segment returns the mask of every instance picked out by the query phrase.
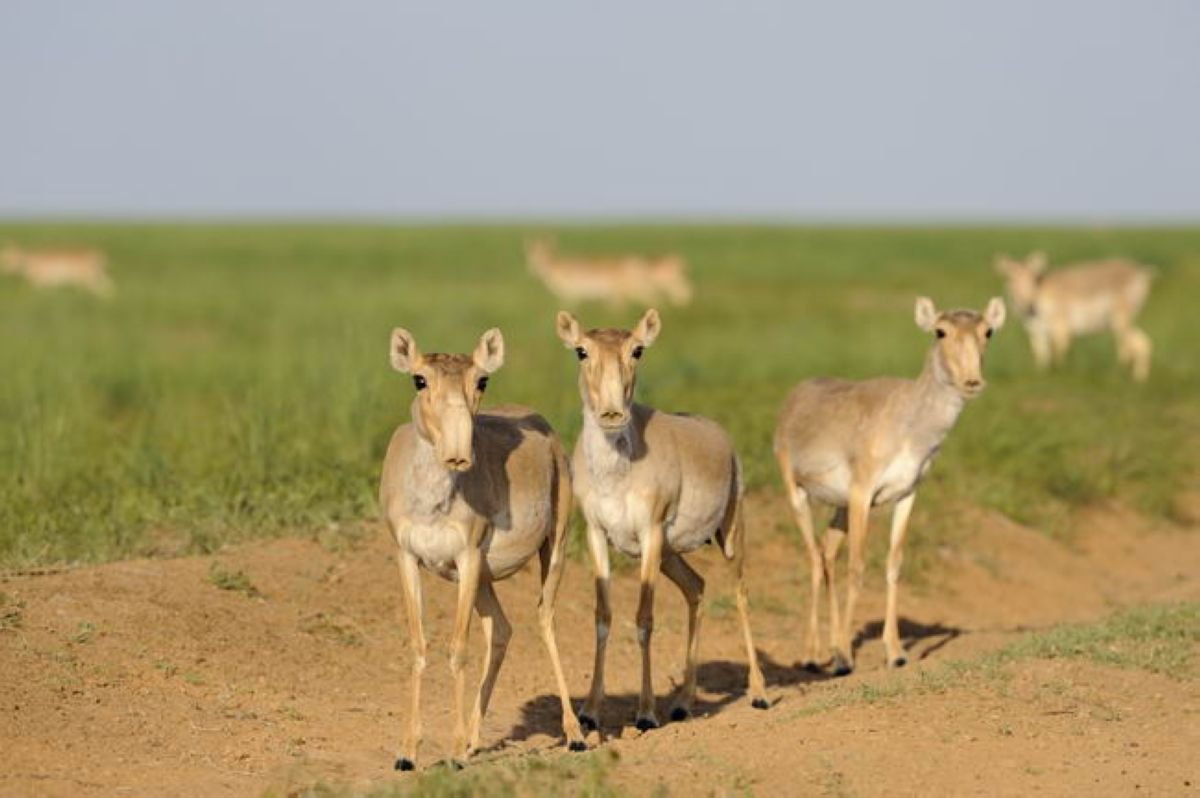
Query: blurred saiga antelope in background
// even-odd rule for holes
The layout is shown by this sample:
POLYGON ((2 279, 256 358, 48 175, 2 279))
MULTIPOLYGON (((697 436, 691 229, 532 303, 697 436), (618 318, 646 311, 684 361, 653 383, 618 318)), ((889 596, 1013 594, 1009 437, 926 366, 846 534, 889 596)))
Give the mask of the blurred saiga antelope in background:
POLYGON ((587 539, 596 574, 596 651, 591 690, 578 716, 585 726, 598 729, 604 693, 605 654, 611 624, 609 543, 624 554, 640 559, 640 594, 637 612, 637 628, 642 657, 642 682, 636 719, 638 730, 658 728, 651 672, 651 641, 655 587, 660 570, 681 590, 688 607, 688 632, 684 678, 670 713, 671 720, 683 720, 691 714, 696 688, 698 644, 705 581, 682 557, 709 542, 715 543, 735 571, 737 604, 749 666, 749 690, 754 708, 768 708, 764 684, 749 626, 747 593, 744 580, 745 528, 741 515, 743 486, 740 464, 728 434, 715 422, 695 415, 667 413, 633 402, 638 362, 660 333, 659 313, 649 308, 633 330, 595 329, 584 332, 570 312, 559 311, 555 331, 566 347, 574 351, 579 361, 579 386, 583 407, 583 425, 573 456, 574 483, 587 526, 587 539))
POLYGON ((904 541, 917 487, 966 403, 984 390, 982 366, 988 340, 1005 322, 1005 306, 998 297, 990 300, 983 314, 969 309, 938 312, 930 299, 921 296, 915 304, 916 325, 936 336, 918 379, 879 378, 862 381, 820 378, 801 382, 786 399, 775 434, 774 451, 810 558, 812 595, 804 659, 812 670, 823 660, 819 648, 818 608, 822 582, 826 587, 830 610, 830 641, 834 674, 843 676, 853 670, 852 632, 854 615, 864 575, 864 548, 870 508, 895 501, 887 566, 887 601, 883 637, 889 667, 903 666, 907 659, 898 634, 897 596, 904 541), (844 613, 839 613, 835 579, 836 556, 847 533, 849 538, 849 570, 844 613), (816 542, 811 505, 816 501, 835 508, 821 549, 816 542))
POLYGON ((1133 323, 1149 295, 1152 274, 1149 268, 1128 260, 1116 259, 1070 265, 1047 272, 1048 261, 1045 253, 1035 252, 1023 260, 998 255, 995 260, 996 271, 1006 279, 1008 292, 1026 328, 1037 367, 1047 369, 1053 361, 1062 364, 1073 336, 1110 330, 1114 336, 1119 362, 1130 366, 1134 378, 1141 382, 1148 378, 1153 344, 1148 335, 1133 323))
POLYGON ((76 286, 84 289, 99 297, 110 298, 114 292, 114 286, 108 274, 106 256, 96 249, 57 249, 27 250, 8 244, 0 252, 0 268, 6 273, 23 275, 34 287, 76 286))
POLYGON ((512 630, 491 584, 514 574, 536 553, 541 565, 539 624, 561 700, 563 728, 571 751, 586 748, 578 719, 572 709, 555 639, 554 606, 565 562, 565 542, 572 493, 568 463, 559 439, 542 416, 522 406, 478 410, 490 374, 502 366, 505 346, 499 329, 485 331, 473 354, 421 354, 410 332, 398 328, 392 332, 390 357, 394 369, 412 375, 416 393, 411 408, 412 422, 397 428, 388 447, 381 478, 380 503, 399 547, 399 565, 413 653, 411 705, 397 770, 414 770, 420 739, 420 691, 426 656, 419 565, 459 584, 449 665, 454 677, 455 717, 454 757, 468 757, 479 748, 480 730, 512 630), (480 617, 488 652, 469 726, 464 717, 465 650, 473 606, 480 617))
POLYGON ((559 254, 553 242, 545 237, 527 241, 526 252, 529 268, 560 301, 572 304, 583 301, 605 301, 618 308, 628 302, 649 306, 663 298, 678 306, 689 305, 693 294, 684 259, 676 254, 654 257, 635 255, 598 257, 566 256, 559 254))

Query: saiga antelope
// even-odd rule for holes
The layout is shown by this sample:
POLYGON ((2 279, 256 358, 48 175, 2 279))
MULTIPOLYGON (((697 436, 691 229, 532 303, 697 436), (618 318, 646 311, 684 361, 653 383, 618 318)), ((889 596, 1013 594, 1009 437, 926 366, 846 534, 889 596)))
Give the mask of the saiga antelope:
POLYGON ((575 489, 586 520, 588 545, 596 571, 596 653, 591 689, 579 716, 585 726, 598 729, 603 698, 606 646, 611 625, 609 544, 624 554, 640 558, 640 595, 636 617, 642 659, 642 683, 635 725, 642 731, 657 727, 651 672, 651 641, 655 587, 659 570, 680 588, 688 607, 688 635, 684 680, 669 717, 681 721, 690 714, 694 700, 704 581, 682 556, 709 542, 715 542, 732 565, 737 580, 736 597, 749 665, 749 690, 756 709, 768 706, 748 620, 747 593, 743 575, 746 530, 741 518, 742 482, 740 465, 728 435, 716 422, 698 416, 666 413, 632 402, 639 359, 661 332, 659 313, 650 308, 633 330, 595 329, 583 333, 572 314, 560 310, 555 324, 558 337, 579 359, 579 386, 583 407, 583 427, 573 455, 575 489))
POLYGON ((499 329, 485 331, 472 355, 421 353, 409 331, 396 328, 391 335, 390 361, 396 370, 411 374, 417 392, 411 407, 412 422, 396 428, 386 453, 380 487, 380 504, 399 546, 399 566, 413 654, 411 705, 397 770, 414 770, 420 739, 420 690, 426 655, 419 565, 459 584, 449 664, 455 681, 455 756, 467 757, 479 748, 480 728, 512 632, 492 585, 517 571, 537 552, 542 570, 538 620, 562 703, 564 732, 571 750, 585 750, 584 738, 572 709, 555 639, 554 605, 563 570, 566 532, 572 494, 568 462, 557 436, 541 416, 521 406, 478 409, 490 375, 502 366, 505 346, 499 329), (488 654, 469 724, 463 718, 465 650, 472 608, 480 615, 488 654))
POLYGON ((811 602, 805 650, 805 663, 812 669, 820 662, 818 608, 821 586, 825 583, 830 607, 830 645, 835 673, 842 676, 854 669, 850 635, 864 573, 864 546, 870 508, 895 501, 887 566, 887 600, 883 639, 889 666, 902 666, 907 660, 898 635, 897 593, 905 536, 918 485, 966 402, 983 392, 982 364, 988 340, 1005 322, 1005 307, 1001 299, 992 297, 983 313, 970 310, 937 311, 929 298, 921 297, 916 301, 915 320, 919 328, 936 336, 918 379, 879 378, 861 381, 819 378, 800 383, 786 399, 775 434, 774 450, 811 562, 811 602), (849 532, 849 570, 844 613, 839 615, 834 574, 837 552, 849 532), (816 545, 811 504, 818 501, 836 509, 827 530, 823 550, 816 545))
POLYGON ((1023 261, 999 254, 995 260, 995 269, 1006 279, 1008 293, 1025 326, 1037 367, 1047 369, 1053 360, 1062 364, 1073 336, 1109 330, 1114 335, 1119 362, 1129 365, 1136 381, 1144 381, 1149 376, 1152 347, 1150 337, 1133 324, 1149 294, 1152 275, 1148 268, 1127 260, 1116 259, 1068 266, 1047 273, 1047 259, 1044 253, 1034 252, 1023 261))
POLYGON ((686 265, 682 257, 674 254, 658 257, 635 255, 601 257, 561 256, 549 239, 537 239, 527 242, 526 253, 530 269, 560 301, 571 303, 585 301, 606 301, 615 306, 630 302, 648 305, 664 297, 677 306, 687 305, 692 299, 692 287, 686 273, 686 265))
POLYGON ((113 294, 113 285, 106 269, 106 259, 102 252, 91 249, 65 249, 23 250, 9 243, 0 252, 0 269, 7 273, 22 274, 33 287, 51 287, 69 285, 80 287, 100 297, 107 298, 113 294))

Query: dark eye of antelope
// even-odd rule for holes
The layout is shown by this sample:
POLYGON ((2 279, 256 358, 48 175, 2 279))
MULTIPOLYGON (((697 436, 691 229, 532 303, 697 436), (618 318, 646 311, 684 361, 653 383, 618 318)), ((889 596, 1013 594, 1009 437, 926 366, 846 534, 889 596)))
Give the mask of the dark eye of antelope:
POLYGON ((427 384, 426 380, 423 376, 419 375, 413 375, 413 382, 416 390, 420 391, 426 388, 427 384))
POLYGON ((992 337, 994 330, 990 327, 986 330, 985 337, 990 339, 992 337))
POLYGON ((588 355, 586 350, 581 346, 575 348, 575 351, 579 360, 581 361, 586 359, 588 355))
POLYGON ((633 359, 640 359, 644 351, 644 347, 640 345, 633 347, 632 354, 633 359))
POLYGON ((487 387, 488 383, 488 376, 482 376, 477 381, 477 389, 481 392, 485 391, 487 387))
POLYGON ((942 339, 946 337, 946 330, 939 328, 936 331, 936 336, 938 339, 942 339))

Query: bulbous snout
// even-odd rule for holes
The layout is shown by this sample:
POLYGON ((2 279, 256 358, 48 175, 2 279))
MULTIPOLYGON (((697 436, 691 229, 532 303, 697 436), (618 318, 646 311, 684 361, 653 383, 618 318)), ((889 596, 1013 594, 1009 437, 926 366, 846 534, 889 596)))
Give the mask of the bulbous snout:
POLYGON ((980 376, 973 376, 963 380, 961 389, 963 394, 969 398, 973 398, 981 393, 986 386, 986 381, 980 376))
POLYGON ((445 458, 444 462, 448 470, 457 472, 461 472, 469 470, 473 464, 472 460, 468 457, 454 456, 445 458))
POLYGON ((597 418, 601 427, 608 429, 617 429, 622 428, 627 424, 629 416, 627 412, 623 409, 610 409, 599 412, 597 418))
POLYGON ((455 404, 444 408, 440 416, 439 433, 436 437, 435 447, 438 457, 448 470, 456 472, 468 471, 473 465, 473 418, 465 404, 459 405, 455 404))

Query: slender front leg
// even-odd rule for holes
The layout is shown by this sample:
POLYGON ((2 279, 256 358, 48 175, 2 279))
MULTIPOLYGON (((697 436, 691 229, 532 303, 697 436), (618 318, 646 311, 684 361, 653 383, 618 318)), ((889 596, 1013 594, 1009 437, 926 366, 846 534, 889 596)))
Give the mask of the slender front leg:
POLYGON ((702 605, 705 583, 702 577, 679 555, 673 552, 668 552, 663 559, 661 567, 662 573, 678 586, 687 604, 688 614, 688 636, 685 654, 685 666, 683 683, 670 714, 671 721, 681 721, 687 719, 691 713, 696 690, 699 628, 702 616, 702 605))
POLYGON ((579 715, 579 721, 585 729, 599 729, 600 710, 604 699, 605 688, 604 684, 606 648, 611 626, 612 616, 610 594, 610 566, 607 538, 600 528, 589 522, 587 532, 588 545, 594 568, 596 601, 595 612, 595 637, 596 641, 594 667, 589 695, 579 715))
POLYGON ((822 555, 827 601, 829 605, 829 641, 832 658, 831 667, 835 676, 846 676, 851 670, 850 662, 839 654, 838 647, 841 624, 839 610, 841 601, 837 595, 836 570, 836 563, 841 544, 845 538, 848 525, 847 513, 844 508, 837 508, 826 530, 822 555))
POLYGON ((899 577, 903 560, 903 548, 910 515, 916 495, 915 491, 897 502, 893 511, 887 567, 887 602, 883 635, 888 667, 901 667, 907 663, 907 658, 899 637, 897 609, 899 577))
POLYGON ((557 594, 566 560, 565 556, 566 518, 553 545, 547 540, 540 549, 542 585, 539 603, 539 623, 544 644, 549 654, 561 702, 563 730, 566 737, 569 751, 585 751, 586 747, 580 723, 571 706, 569 690, 562 667, 556 640, 554 621, 554 611, 557 594))
POLYGON ((1057 366, 1062 366, 1065 362, 1071 341, 1071 330, 1065 322, 1060 321, 1054 323, 1051 329, 1051 338, 1053 349, 1054 360, 1057 366))
POLYGON ((1129 350, 1133 376, 1136 381, 1143 382, 1149 378, 1153 345, 1148 335, 1140 328, 1132 327, 1127 334, 1128 339, 1127 344, 1129 350))
POLYGON ((1029 336, 1031 349, 1037 369, 1043 371, 1049 369, 1052 359, 1052 346, 1049 332, 1043 325, 1029 326, 1027 331, 1029 336))
POLYGON ((656 521, 650 525, 641 543, 641 562, 639 603, 637 613, 638 638, 642 656, 642 683, 635 725, 641 731, 658 728, 659 724, 655 712, 651 660, 651 640, 653 628, 653 606, 656 580, 661 567, 664 543, 664 531, 660 522, 656 521))
POLYGON ((475 607, 480 617, 484 637, 486 661, 468 731, 468 755, 479 749, 482 720, 486 714, 495 683, 502 665, 511 636, 511 627, 498 600, 490 580, 481 580, 475 602, 475 607))
POLYGON ((785 462, 786 455, 780 455, 781 467, 784 471, 784 481, 789 493, 789 497, 810 561, 811 602, 802 663, 807 670, 816 671, 821 659, 819 637, 819 609, 820 593, 824 576, 824 560, 816 543, 812 513, 807 492, 796 483, 789 466, 785 462))
POLYGON ((455 698, 454 753, 465 758, 471 754, 468 745, 464 703, 465 687, 465 670, 466 648, 472 611, 475 604, 478 590, 482 556, 480 550, 472 545, 456 561, 458 584, 458 599, 450 651, 450 668, 454 681, 455 698))
POLYGON ((395 763, 396 770, 414 770, 421 738, 420 705, 421 682, 426 663, 426 646, 422 618, 422 600, 419 567, 416 557, 410 553, 402 550, 398 556, 401 585, 407 619, 412 656, 411 671, 411 699, 405 732, 400 754, 395 763))
POLYGON ((847 579, 847 595, 844 615, 840 632, 839 647, 840 653, 848 667, 848 672, 853 670, 854 660, 852 645, 852 633, 856 605, 862 588, 865 565, 865 542, 867 530, 870 501, 870 492, 862 486, 851 486, 848 511, 849 527, 848 533, 849 549, 849 563, 847 579))

